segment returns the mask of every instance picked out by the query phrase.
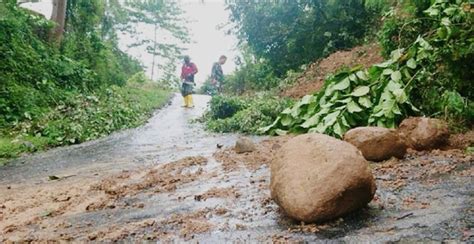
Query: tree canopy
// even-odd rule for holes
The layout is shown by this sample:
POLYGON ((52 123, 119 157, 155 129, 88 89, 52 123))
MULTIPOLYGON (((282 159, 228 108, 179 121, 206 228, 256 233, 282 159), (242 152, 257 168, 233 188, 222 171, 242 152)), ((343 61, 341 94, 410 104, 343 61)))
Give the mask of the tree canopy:
POLYGON ((335 50, 349 48, 361 42, 374 20, 375 11, 365 7, 364 1, 358 0, 334 0, 330 1, 308 0, 300 1, 284 1, 264 2, 242 1, 231 2, 227 5, 231 12, 231 20, 234 25, 233 31, 237 34, 241 43, 249 46, 252 53, 259 59, 265 59, 277 74, 281 76, 291 69, 295 69, 302 65, 329 54, 335 50))

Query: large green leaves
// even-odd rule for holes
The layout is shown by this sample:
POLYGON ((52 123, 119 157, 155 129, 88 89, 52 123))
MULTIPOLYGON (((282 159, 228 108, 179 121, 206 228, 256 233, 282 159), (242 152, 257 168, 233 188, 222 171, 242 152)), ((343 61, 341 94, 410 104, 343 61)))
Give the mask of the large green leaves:
MULTIPOLYGON (((409 99, 416 101, 420 98, 416 96, 419 91, 413 89, 423 82, 429 86, 435 85, 439 82, 436 77, 448 68, 438 64, 443 63, 442 58, 458 59, 468 54, 472 55, 473 38, 465 39, 473 34, 472 23, 467 21, 471 5, 467 11, 466 4, 459 1, 436 0, 425 13, 430 16, 435 28, 428 33, 422 34, 405 49, 399 48, 391 52, 390 58, 365 70, 359 68, 340 72, 326 80, 324 88, 310 99, 304 98, 301 105, 291 108, 292 112, 287 119, 291 121, 288 126, 278 123, 266 131, 273 134, 275 129, 282 129, 292 132, 317 132, 342 137, 346 130, 356 126, 372 125, 393 128, 403 118, 410 114, 420 112, 409 99), (459 30, 460 23, 468 30, 461 34, 459 30), (459 37, 456 43, 452 41, 454 37, 459 37), (464 49, 457 48, 462 45, 464 49)), ((432 97, 436 100, 435 104, 440 110, 453 114, 465 112, 467 104, 473 103, 465 99, 459 93, 447 90, 441 97, 438 90, 433 89, 432 97)), ((453 80, 449 86, 455 86, 457 81, 453 80)))

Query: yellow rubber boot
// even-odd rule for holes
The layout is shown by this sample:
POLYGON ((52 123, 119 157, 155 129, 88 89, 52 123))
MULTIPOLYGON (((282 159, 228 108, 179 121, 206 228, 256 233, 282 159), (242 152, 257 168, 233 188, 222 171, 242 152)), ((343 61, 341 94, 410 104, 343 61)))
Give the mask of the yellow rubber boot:
POLYGON ((187 96, 188 98, 188 105, 186 105, 190 108, 194 107, 192 95, 191 94, 187 96))
POLYGON ((184 101, 184 105, 181 107, 188 107, 188 98, 187 97, 189 96, 185 96, 183 97, 184 101))

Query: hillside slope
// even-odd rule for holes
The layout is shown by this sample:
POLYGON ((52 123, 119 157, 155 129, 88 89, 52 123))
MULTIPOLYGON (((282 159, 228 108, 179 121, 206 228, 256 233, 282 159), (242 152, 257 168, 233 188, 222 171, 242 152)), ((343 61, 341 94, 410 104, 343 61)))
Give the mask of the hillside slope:
POLYGON ((363 65, 364 67, 368 67, 373 64, 384 61, 380 53, 380 47, 375 43, 369 44, 355 47, 350 50, 336 52, 325 58, 317 61, 309 65, 305 72, 297 80, 294 85, 281 91, 280 95, 285 97, 300 98, 304 96, 318 91, 323 86, 325 77, 330 74, 335 72, 343 67, 351 67, 357 65, 363 65))

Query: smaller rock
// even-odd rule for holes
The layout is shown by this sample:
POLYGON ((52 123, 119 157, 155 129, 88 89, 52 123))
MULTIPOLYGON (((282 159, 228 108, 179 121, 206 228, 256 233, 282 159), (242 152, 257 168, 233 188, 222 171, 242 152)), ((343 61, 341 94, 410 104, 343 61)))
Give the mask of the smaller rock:
POLYGON ((399 131, 400 135, 405 141, 408 147, 418 150, 427 150, 436 149, 444 146, 447 144, 449 136, 450 135, 448 126, 446 122, 438 119, 427 118, 423 117, 411 117, 402 121, 399 127, 399 131))
POLYGON ((240 137, 237 141, 234 148, 235 152, 240 153, 252 152, 256 150, 256 146, 254 142, 248 138, 242 137, 240 137))
POLYGON ((349 130, 344 136, 344 140, 357 147, 362 153, 365 158, 370 161, 375 161, 377 162, 389 159, 392 157, 403 158, 407 150, 407 146, 395 130, 391 129, 376 127, 359 127, 349 130))

